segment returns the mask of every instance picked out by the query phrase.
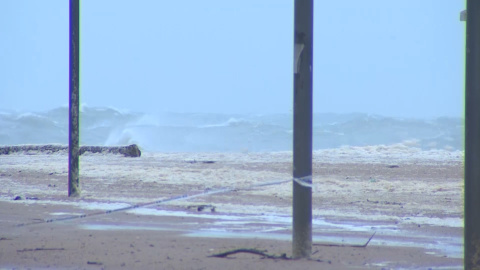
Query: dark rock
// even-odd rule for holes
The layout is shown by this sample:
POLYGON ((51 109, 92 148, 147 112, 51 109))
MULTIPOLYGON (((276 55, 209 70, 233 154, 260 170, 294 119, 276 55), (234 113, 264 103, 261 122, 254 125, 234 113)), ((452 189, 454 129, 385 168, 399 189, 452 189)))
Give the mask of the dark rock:
POLYGON ((207 164, 212 164, 216 162, 214 161, 209 161, 211 160, 207 161, 202 161, 202 163, 207 164))
POLYGON ((141 152, 137 145, 136 144, 132 144, 132 145, 127 146, 123 148, 121 148, 119 152, 125 156, 128 157, 139 157, 141 156, 141 152))
MULTIPOLYGON (((22 145, 20 146, 0 146, 0 155, 6 155, 18 152, 32 154, 28 152, 39 152, 45 154, 51 154, 57 152, 68 152, 68 146, 58 145, 22 145)), ((86 152, 95 153, 101 153, 122 154, 127 157, 141 157, 141 152, 139 148, 136 144, 133 144, 128 146, 81 146, 79 149, 79 156, 86 152)))
POLYGON ((211 205, 190 205, 192 206, 187 206, 188 209, 196 209, 196 211, 200 212, 208 209, 212 212, 215 212, 216 208, 215 206, 211 205))

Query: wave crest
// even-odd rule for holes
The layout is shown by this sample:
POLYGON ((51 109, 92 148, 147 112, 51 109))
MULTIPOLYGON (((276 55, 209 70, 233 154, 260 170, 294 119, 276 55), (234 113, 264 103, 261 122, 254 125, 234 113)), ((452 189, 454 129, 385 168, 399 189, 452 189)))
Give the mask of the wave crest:
MULTIPOLYGON (((90 107, 83 104, 80 117, 80 144, 107 146, 115 145, 136 144, 148 151, 278 151, 288 151, 292 149, 293 123, 292 115, 283 114, 260 115, 177 113, 162 113, 156 115, 123 111, 106 107, 90 107)), ((357 114, 314 114, 313 143, 314 149, 322 149, 339 148, 343 146, 358 147, 375 146, 379 152, 386 145, 395 146, 398 152, 404 148, 425 150, 438 149, 452 151, 463 150, 463 120, 459 118, 413 119, 394 118, 357 113, 357 114)), ((68 107, 64 106, 44 112, 30 113, 4 112, 0 114, 0 145, 68 143, 68 107)))

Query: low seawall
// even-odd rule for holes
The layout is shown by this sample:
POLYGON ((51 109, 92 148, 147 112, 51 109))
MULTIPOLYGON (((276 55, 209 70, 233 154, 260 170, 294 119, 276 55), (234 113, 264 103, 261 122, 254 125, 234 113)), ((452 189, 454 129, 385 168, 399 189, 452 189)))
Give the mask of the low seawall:
MULTIPOLYGON (((46 154, 54 153, 59 152, 68 152, 68 146, 62 145, 18 145, 14 146, 0 146, 0 155, 6 155, 16 153, 22 153, 35 154, 35 152, 46 154)), ((126 146, 81 146, 79 152, 80 156, 86 152, 95 153, 123 154, 126 157, 141 157, 141 152, 136 144, 126 146)))

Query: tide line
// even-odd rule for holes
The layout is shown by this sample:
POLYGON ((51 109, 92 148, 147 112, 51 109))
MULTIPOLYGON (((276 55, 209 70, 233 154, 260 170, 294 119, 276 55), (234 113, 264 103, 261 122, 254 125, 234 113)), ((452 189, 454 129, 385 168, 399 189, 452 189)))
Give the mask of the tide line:
POLYGON ((135 204, 130 206, 109 210, 96 212, 92 213, 73 216, 42 220, 28 223, 24 223, 15 225, 17 227, 27 226, 34 225, 57 222, 64 221, 68 221, 78 219, 91 217, 111 214, 119 212, 122 212, 139 208, 153 206, 169 202, 184 200, 207 196, 212 195, 237 191, 251 190, 256 188, 269 186, 282 184, 287 183, 293 180, 289 179, 256 184, 241 188, 236 187, 226 188, 222 188, 210 190, 204 192, 191 195, 187 194, 180 195, 145 203, 135 204))

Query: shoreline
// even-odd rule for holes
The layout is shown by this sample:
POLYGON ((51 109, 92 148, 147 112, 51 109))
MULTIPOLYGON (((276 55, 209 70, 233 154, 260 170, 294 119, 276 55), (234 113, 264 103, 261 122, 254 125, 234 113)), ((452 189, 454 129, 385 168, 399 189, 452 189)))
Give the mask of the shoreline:
MULTIPOLYGON (((67 155, 27 154, 0 155, 0 184, 7 188, 0 192, 0 207, 4 221, 1 230, 5 232, 0 237, 11 238, 15 235, 26 248, 37 240, 19 236, 19 231, 30 230, 46 233, 47 228, 65 230, 65 235, 55 241, 62 244, 70 229, 93 233, 103 238, 107 235, 131 235, 133 242, 137 233, 159 237, 157 232, 172 232, 177 241, 192 241, 192 245, 213 241, 217 249, 230 243, 253 242, 259 247, 271 240, 289 249, 285 250, 290 255, 291 213, 291 152, 248 153, 144 153, 140 157, 132 159, 117 155, 88 153, 80 157, 81 198, 67 198, 67 155), (112 213, 18 228, 9 227, 20 223, 93 214, 185 195, 192 197, 112 213), (253 188, 248 187, 281 180, 287 181, 276 185, 253 188), (36 200, 12 200, 19 195, 36 200), (212 194, 207 192, 225 189, 231 190, 212 194)), ((387 261, 386 267, 400 267, 447 266, 460 269, 462 264, 463 200, 463 165, 460 157, 451 155, 432 159, 428 155, 407 159, 405 153, 389 156, 375 148, 361 149, 314 152, 313 169, 313 232, 315 241, 339 243, 361 243, 375 231, 375 236, 360 256, 349 259, 351 249, 316 247, 331 258, 342 258, 335 262, 320 266, 335 269, 347 262, 367 270, 387 261), (394 250, 399 254, 416 254, 408 266, 400 255, 382 253, 381 249, 394 250), (375 250, 386 257, 382 260, 368 250, 375 250)), ((26 261, 19 255, 8 259, 9 265, 26 265, 26 261)), ((100 257, 105 266, 114 265, 109 256, 100 257)), ((199 249, 194 258, 201 260, 208 254, 199 249)), ((245 261, 237 259, 231 262, 245 266, 245 261)), ((59 261, 56 267, 63 268, 68 263, 59 261)), ((255 256, 239 255, 248 257, 247 261, 257 260, 255 256)), ((183 250, 167 249, 173 251, 184 255, 183 250)), ((264 269, 277 269, 272 265, 264 269)), ((192 268, 194 264, 183 265, 192 268)))

